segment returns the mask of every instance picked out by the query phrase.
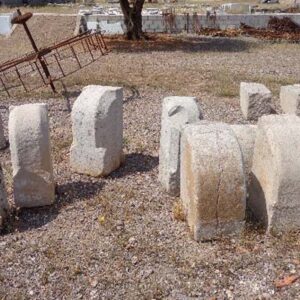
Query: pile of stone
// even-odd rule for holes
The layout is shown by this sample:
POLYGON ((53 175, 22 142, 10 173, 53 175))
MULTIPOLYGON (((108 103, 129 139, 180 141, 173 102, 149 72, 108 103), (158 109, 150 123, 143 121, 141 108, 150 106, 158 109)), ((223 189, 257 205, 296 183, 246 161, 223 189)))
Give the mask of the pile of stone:
MULTIPOLYGON (((123 88, 100 86, 87 86, 82 92, 74 104, 72 115, 73 142, 70 152, 70 164, 74 172, 82 173, 94 176, 106 176, 119 167, 123 159, 122 147, 123 135, 123 88)), ((11 106, 10 110, 8 127, 10 148, 13 172, 13 189, 15 205, 19 207, 35 207, 49 205, 55 202, 55 179, 53 174, 47 104, 26 104, 18 106, 11 106)), ((7 213, 8 206, 6 197, 2 170, 0 165, 0 227, 7 213)), ((3 133, 2 121, 0 123, 0 147, 5 147, 6 143, 3 133)))
POLYGON ((300 147, 300 118, 295 115, 298 111, 300 95, 300 86, 281 87, 281 102, 292 115, 267 115, 272 112, 271 105, 271 93, 264 85, 253 83, 241 83, 241 92, 240 96, 242 112, 247 119, 258 120, 257 125, 232 125, 201 120, 201 115, 195 98, 184 97, 171 97, 164 99, 162 112, 159 169, 159 179, 165 191, 174 196, 179 196, 188 225, 195 240, 207 240, 226 235, 238 235, 243 231, 245 224, 245 211, 247 206, 256 218, 265 225, 268 232, 275 234, 300 228, 300 158, 298 154, 300 147))
MULTIPOLYGON (((240 100, 242 112, 247 119, 257 121, 257 125, 230 125, 223 123, 202 120, 202 115, 195 97, 168 97, 163 100, 159 162, 159 180, 166 191, 174 196, 180 196, 187 222, 195 240, 206 240, 225 235, 240 235, 244 228, 246 206, 250 209, 255 217, 265 224, 268 232, 279 233, 300 228, 300 158, 298 154, 300 147, 300 120, 299 116, 300 85, 285 86, 281 88, 280 98, 282 110, 288 114, 278 115, 271 115, 271 93, 265 86, 255 83, 240 83, 240 100)), ((71 115, 72 123, 73 142, 70 151, 70 166, 74 172, 95 176, 106 176, 119 167, 123 160, 122 142, 123 138, 123 89, 118 87, 96 86, 86 86, 74 104, 71 115)), ((15 205, 19 207, 33 207, 51 205, 55 200, 55 180, 52 166, 48 111, 46 104, 26 104, 18 106, 11 106, 8 125, 11 156, 13 171, 13 188, 15 205)), ((0 165, 0 227, 3 223, 8 209, 2 170, 0 165)), ((0 148, 6 147, 2 123, 0 118, 0 148)))

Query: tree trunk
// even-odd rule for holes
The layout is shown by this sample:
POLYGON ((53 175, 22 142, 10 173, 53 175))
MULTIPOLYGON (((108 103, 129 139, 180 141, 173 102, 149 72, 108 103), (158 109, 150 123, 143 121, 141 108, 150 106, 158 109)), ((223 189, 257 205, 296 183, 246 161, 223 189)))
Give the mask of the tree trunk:
POLYGON ((120 0, 120 2, 122 10, 124 17, 124 21, 126 28, 126 34, 128 39, 131 40, 138 40, 142 38, 146 38, 142 30, 142 10, 144 2, 144 0, 135 0, 135 1, 132 7, 129 4, 128 0, 120 0))

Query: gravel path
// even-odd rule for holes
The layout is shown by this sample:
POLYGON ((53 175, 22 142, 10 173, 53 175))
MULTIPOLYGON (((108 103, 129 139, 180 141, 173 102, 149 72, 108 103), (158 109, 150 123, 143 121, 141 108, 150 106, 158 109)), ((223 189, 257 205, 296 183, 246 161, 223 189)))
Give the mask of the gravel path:
MULTIPOLYGON (((169 94, 164 91, 149 88, 132 91, 125 89, 124 110, 125 145, 126 163, 106 179, 95 179, 71 173, 68 164, 68 152, 71 139, 70 117, 65 100, 61 98, 48 99, 57 192, 57 202, 51 207, 19 210, 12 219, 6 233, 0 237, 0 295, 9 299, 188 299, 195 297, 202 299, 296 299, 299 294, 300 286, 297 282, 288 288, 276 292, 273 281, 281 276, 299 272, 299 240, 297 234, 274 238, 268 238, 250 226, 241 240, 223 240, 206 243, 196 243, 190 237, 185 223, 175 220, 172 212, 174 203, 179 200, 168 196, 161 190, 157 180, 161 99, 169 94)), ((207 119, 241 122, 242 118, 238 107, 224 103, 218 105, 199 102, 207 119)), ((9 193, 11 198, 9 151, 5 150, 1 156, 8 180, 9 193)), ((2 117, 7 124, 7 107, 13 101, 3 101, 1 108, 2 117)), ((27 98, 26 102, 37 102, 41 100, 27 98)), ((14 99, 16 105, 25 101, 14 99)))

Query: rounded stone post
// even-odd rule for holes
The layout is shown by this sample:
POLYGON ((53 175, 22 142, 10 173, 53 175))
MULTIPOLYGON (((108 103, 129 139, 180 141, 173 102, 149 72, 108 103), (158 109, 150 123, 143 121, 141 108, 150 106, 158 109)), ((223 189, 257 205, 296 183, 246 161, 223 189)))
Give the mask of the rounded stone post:
POLYGON ((272 111, 271 103, 272 99, 272 95, 269 89, 264 85, 259 83, 245 82, 240 82, 240 102, 241 110, 244 116, 248 120, 258 120, 259 117, 270 114, 272 111))
POLYGON ((75 102, 72 111, 72 119, 73 141, 70 151, 70 160, 71 168, 76 172, 86 174, 93 176, 106 176, 119 167, 123 159, 122 145, 123 141, 123 89, 119 87, 99 86, 91 86, 84 87, 82 92, 75 102))
POLYGON ((13 179, 14 197, 16 205, 20 207, 32 207, 48 205, 52 204, 55 199, 55 186, 53 176, 53 171, 50 148, 49 126, 47 104, 26 104, 19 106, 14 106, 10 107, 9 124, 9 137, 11 156, 13 171, 13 179))
POLYGON ((246 196, 245 176, 242 155, 236 136, 229 126, 221 123, 210 124, 198 122, 200 123, 185 126, 183 132, 182 141, 181 164, 181 198, 187 217, 187 221, 195 240, 206 240, 215 238, 221 235, 236 235, 240 233, 244 227, 245 208, 246 196))
POLYGON ((300 228, 300 157, 299 153, 300 149, 300 118, 294 115, 273 115, 260 118, 258 125, 254 151, 253 162, 251 177, 251 185, 249 191, 249 199, 248 204, 254 215, 266 225, 267 231, 274 233, 298 229, 300 228))
POLYGON ((170 194, 176 196, 180 195, 180 146, 181 134, 183 127, 187 124, 193 123, 199 120, 201 116, 195 97, 168 97, 163 100, 162 110, 160 143, 159 158, 159 180, 165 190, 170 194))

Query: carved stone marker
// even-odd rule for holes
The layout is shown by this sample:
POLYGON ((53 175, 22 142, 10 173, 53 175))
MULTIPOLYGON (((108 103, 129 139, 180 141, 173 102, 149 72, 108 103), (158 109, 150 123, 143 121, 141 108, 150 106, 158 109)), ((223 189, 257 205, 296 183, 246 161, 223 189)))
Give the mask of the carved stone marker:
POLYGON ((187 217, 188 223, 195 240, 205 240, 214 238, 220 235, 235 235, 240 233, 244 227, 246 193, 245 178, 242 155, 241 150, 236 137, 230 126, 220 123, 202 125, 199 123, 186 126, 183 131, 182 141, 181 164, 181 198, 187 217))
POLYGON ((249 191, 250 196, 248 203, 250 208, 256 217, 266 225, 268 231, 274 233, 296 229, 300 229, 300 157, 299 153, 300 145, 300 118, 294 115, 273 115, 262 117, 258 123, 257 134, 255 144, 251 177, 251 185, 249 191))
POLYGON ((266 88, 263 84, 246 82, 241 82, 240 87, 240 103, 242 112, 244 116, 247 120, 256 120, 263 115, 267 115, 271 113, 272 109, 271 105, 272 95, 269 89, 266 88))
POLYGON ((294 85, 282 86, 280 92, 280 101, 281 107, 284 113, 291 114, 295 114, 299 116, 300 116, 300 84, 296 84, 294 85))
POLYGON ((161 127, 160 145, 159 160, 159 180, 165 190, 172 195, 176 196, 180 194, 180 144, 182 128, 187 124, 193 123, 200 120, 200 114, 195 97, 168 97, 163 100, 161 127))
POLYGON ((52 204, 55 199, 55 189, 51 156, 50 149, 49 126, 47 104, 26 104, 19 106, 14 106, 10 107, 9 125, 9 138, 13 172, 13 179, 14 197, 16 205, 20 207, 32 207, 48 205, 52 204))
POLYGON ((72 169, 76 172, 86 174, 97 177, 107 175, 119 167, 123 159, 122 145, 123 141, 123 89, 118 87, 100 86, 91 86, 84 87, 82 92, 75 102, 72 111, 72 119, 73 141, 70 152, 70 162, 72 169))

